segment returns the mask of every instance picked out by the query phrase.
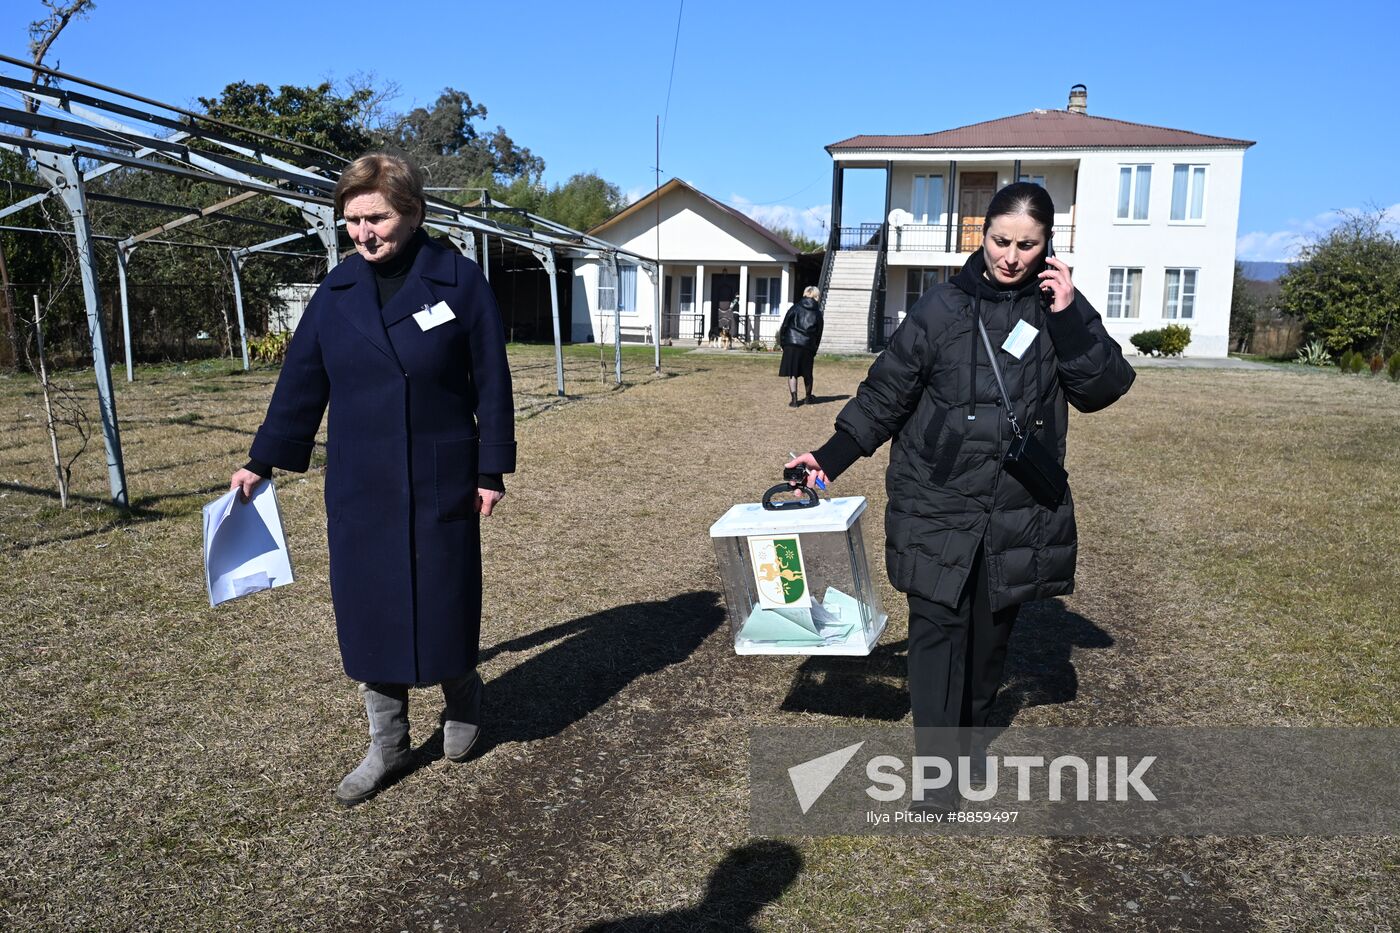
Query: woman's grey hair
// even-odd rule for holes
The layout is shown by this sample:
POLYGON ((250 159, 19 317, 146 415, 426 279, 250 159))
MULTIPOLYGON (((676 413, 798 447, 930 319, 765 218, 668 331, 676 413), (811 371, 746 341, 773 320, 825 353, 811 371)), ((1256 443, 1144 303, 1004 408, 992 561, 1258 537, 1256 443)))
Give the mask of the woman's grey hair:
POLYGON ((810 298, 814 300, 820 300, 821 292, 817 286, 808 286, 803 290, 802 295, 803 298, 810 298))

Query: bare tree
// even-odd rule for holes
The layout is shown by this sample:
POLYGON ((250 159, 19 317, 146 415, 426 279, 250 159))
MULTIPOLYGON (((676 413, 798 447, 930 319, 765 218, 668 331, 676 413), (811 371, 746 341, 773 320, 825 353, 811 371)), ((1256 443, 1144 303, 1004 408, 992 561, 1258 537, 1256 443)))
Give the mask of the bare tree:
MULTIPOLYGON (((36 67, 32 73, 34 83, 49 83, 39 69, 53 44, 65 27, 74 19, 84 17, 96 7, 95 0, 41 0, 41 5, 48 11, 47 15, 30 23, 28 29, 30 44, 31 60, 36 67)), ((3 243, 0 243, 0 315, 9 334, 16 364, 19 356, 16 346, 15 315, 4 252, 3 243)), ((25 108, 28 113, 37 113, 38 102, 26 97, 25 108)), ((26 128, 24 134, 26 138, 33 138, 33 129, 26 128)))
POLYGON ((51 288, 46 306, 41 310, 39 295, 33 295, 33 332, 35 353, 31 355, 29 342, 25 341, 24 352, 30 370, 38 373, 43 397, 46 424, 51 442, 51 452, 61 507, 67 509, 72 467, 88 446, 91 435, 91 421, 81 399, 71 386, 57 384, 50 378, 44 354, 43 336, 44 320, 52 308, 56 296, 63 294, 74 278, 78 265, 76 247, 63 237, 67 257, 55 288, 51 288), (66 459, 60 454, 59 426, 67 427, 77 438, 76 448, 66 459))
MULTIPOLYGON (((46 55, 58 36, 72 20, 86 16, 96 7, 95 0, 41 0, 41 5, 48 11, 47 15, 30 23, 29 28, 31 60, 35 66, 41 66, 46 55)), ((34 83, 48 83, 37 67, 32 75, 34 83)), ((29 101, 26 108, 32 113, 37 111, 37 103, 29 101)))
POLYGON ((389 107, 390 103, 400 95, 401 87, 397 82, 382 78, 374 71, 357 71, 337 83, 337 90, 343 97, 360 101, 359 109, 354 118, 354 127, 382 142, 389 134, 397 116, 389 107))

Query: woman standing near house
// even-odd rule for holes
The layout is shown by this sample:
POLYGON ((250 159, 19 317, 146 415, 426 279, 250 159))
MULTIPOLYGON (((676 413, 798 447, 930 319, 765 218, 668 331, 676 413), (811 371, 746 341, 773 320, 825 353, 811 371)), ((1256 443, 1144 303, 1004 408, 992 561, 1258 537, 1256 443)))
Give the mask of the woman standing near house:
POLYGON ((479 734, 482 685, 477 670, 481 596, 479 516, 489 516, 504 494, 502 474, 514 471, 513 400, 502 323, 490 288, 477 265, 425 236, 422 174, 411 162, 396 156, 371 152, 344 169, 335 190, 335 202, 358 254, 337 265, 319 286, 296 330, 263 423, 253 442, 248 465, 233 474, 230 484, 247 495, 276 468, 300 472, 308 468, 322 416, 330 402, 326 481, 331 590, 344 669, 360 686, 369 719, 370 747, 363 760, 339 785, 335 797, 346 806, 366 800, 412 761, 407 713, 409 686, 440 684, 444 693, 443 746, 447 758, 464 761, 479 734))
POLYGON ((813 366, 822 336, 823 320, 820 304, 820 290, 813 285, 804 289, 802 299, 788 309, 778 332, 778 343, 783 349, 779 375, 787 377, 790 393, 790 407, 800 406, 797 391, 797 379, 802 378, 805 384, 805 402, 813 402, 813 366))
POLYGON ((983 243, 952 281, 929 289, 908 314, 837 421, 829 442, 789 463, 813 469, 807 482, 830 481, 893 437, 887 476, 886 559, 890 582, 909 597, 908 680, 915 727, 984 727, 1001 684, 1012 623, 1022 602, 1066 594, 1073 590, 1077 543, 1073 504, 1066 488, 1059 502, 1042 503, 1002 466, 1013 432, 986 346, 991 343, 1017 420, 1061 465, 1064 461, 1068 405, 1087 413, 1105 408, 1127 392, 1136 376, 1096 312, 1072 284, 1069 267, 1048 255, 1055 209, 1044 187, 1020 182, 1000 189, 987 209, 983 243))

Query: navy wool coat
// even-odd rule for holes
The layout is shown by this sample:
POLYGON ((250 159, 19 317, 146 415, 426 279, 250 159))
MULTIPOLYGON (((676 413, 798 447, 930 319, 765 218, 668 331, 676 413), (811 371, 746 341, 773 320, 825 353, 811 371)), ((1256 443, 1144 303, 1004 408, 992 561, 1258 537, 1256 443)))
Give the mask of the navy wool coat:
POLYGON ((317 289, 294 334, 265 419, 252 443, 252 458, 298 473, 308 469, 317 431, 329 403, 325 502, 327 507, 331 589, 344 670, 357 681, 391 683, 435 683, 473 672, 478 658, 481 597, 480 521, 475 506, 478 473, 513 473, 516 459, 512 390, 501 319, 494 297, 477 264, 430 240, 422 246, 398 293, 381 310, 372 266, 357 254, 336 266, 317 289), (456 317, 425 331, 414 314, 444 301, 456 317))

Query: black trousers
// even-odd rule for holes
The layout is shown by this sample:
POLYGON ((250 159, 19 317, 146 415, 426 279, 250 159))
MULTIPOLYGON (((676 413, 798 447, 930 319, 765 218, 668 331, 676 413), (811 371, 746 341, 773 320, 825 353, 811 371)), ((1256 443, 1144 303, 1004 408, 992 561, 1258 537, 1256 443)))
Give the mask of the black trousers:
POLYGON ((909 594, 908 684, 915 728, 985 727, 1003 678, 1008 644, 1019 604, 994 612, 989 607, 988 578, 983 548, 979 547, 956 609, 909 594))

